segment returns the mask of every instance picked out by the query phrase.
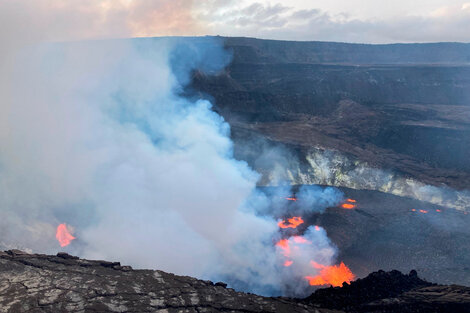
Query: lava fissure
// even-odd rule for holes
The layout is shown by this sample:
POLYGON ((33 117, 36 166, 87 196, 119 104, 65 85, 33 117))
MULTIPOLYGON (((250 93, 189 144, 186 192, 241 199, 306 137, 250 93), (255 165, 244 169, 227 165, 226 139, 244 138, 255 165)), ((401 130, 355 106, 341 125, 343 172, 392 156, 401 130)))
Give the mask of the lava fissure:
POLYGON ((72 241, 76 239, 71 233, 67 225, 65 224, 61 224, 57 227, 56 234, 56 238, 58 241, 61 247, 65 247, 69 245, 71 242, 72 241))

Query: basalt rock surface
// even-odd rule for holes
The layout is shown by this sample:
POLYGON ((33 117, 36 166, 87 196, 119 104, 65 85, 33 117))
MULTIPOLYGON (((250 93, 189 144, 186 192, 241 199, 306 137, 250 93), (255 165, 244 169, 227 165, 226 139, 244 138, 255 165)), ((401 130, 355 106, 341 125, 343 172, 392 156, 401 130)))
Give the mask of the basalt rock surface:
POLYGON ((215 283, 158 271, 146 270, 134 270, 127 266, 121 266, 118 262, 92 261, 77 258, 61 252, 56 256, 29 254, 16 250, 10 250, 5 252, 0 252, 0 312, 166 312, 287 312, 330 312, 329 310, 315 309, 307 304, 288 299, 269 298, 238 292, 226 287, 224 283, 215 283))
POLYGON ((227 287, 223 282, 215 283, 158 271, 146 270, 134 270, 117 262, 91 261, 60 253, 54 256, 27 253, 17 250, 10 250, 5 252, 0 252, 0 312, 317 312, 451 312, 470 312, 470 288, 458 286, 447 286, 432 284, 418 278, 416 272, 412 271, 409 275, 404 275, 397 271, 387 272, 380 271, 341 287, 321 289, 305 299, 271 298, 239 292, 227 287))
POLYGON ((418 277, 416 271, 412 270, 407 276, 397 271, 386 272, 382 271, 375 272, 363 279, 359 279, 349 284, 344 283, 342 287, 320 289, 304 300, 306 303, 313 304, 340 310, 347 312, 416 312, 470 312, 470 288, 456 285, 448 286, 433 284, 423 280, 418 277))

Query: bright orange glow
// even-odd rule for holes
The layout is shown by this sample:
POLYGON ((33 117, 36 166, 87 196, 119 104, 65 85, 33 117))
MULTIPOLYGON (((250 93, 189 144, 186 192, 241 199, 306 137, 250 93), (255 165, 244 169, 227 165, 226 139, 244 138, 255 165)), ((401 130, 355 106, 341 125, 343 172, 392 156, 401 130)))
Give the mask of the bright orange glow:
POLYGON ((289 228, 298 228, 296 227, 305 222, 303 220, 301 217, 293 217, 286 220, 288 221, 287 225, 285 220, 278 222, 278 225, 279 227, 284 229, 289 228))
MULTIPOLYGON (((304 238, 305 237, 299 236, 294 236, 288 239, 282 239, 278 241, 275 245, 281 249, 282 250, 282 254, 286 257, 290 257, 291 253, 291 244, 310 244, 312 243, 304 238)), ((294 245, 294 250, 298 249, 300 247, 298 247, 294 245)))
POLYGON ((443 212, 441 210, 437 209, 436 208, 436 212, 443 212))
POLYGON ((292 236, 293 240, 295 243, 306 244, 310 243, 310 241, 306 240, 304 237, 300 236, 292 236))
POLYGON ((355 208, 356 206, 353 204, 345 203, 341 205, 342 208, 350 210, 355 208))
POLYGON ((297 201, 297 198, 295 197, 286 197, 285 199, 289 201, 297 201))
POLYGON ((349 197, 346 201, 351 203, 355 203, 358 202, 354 199, 351 199, 349 197))
POLYGON ((64 247, 70 244, 72 240, 77 239, 73 236, 72 236, 66 224, 60 224, 57 228, 56 235, 56 239, 58 240, 61 247, 64 247))
POLYGON ((320 271, 319 275, 315 276, 307 276, 305 277, 309 282, 310 285, 315 286, 327 285, 338 286, 342 286, 342 282, 349 282, 353 280, 355 276, 347 266, 343 262, 339 265, 326 266, 312 261, 311 263, 313 267, 319 269, 320 271))
POLYGON ((276 243, 276 246, 278 246, 284 249, 288 248, 289 246, 288 239, 284 239, 280 240, 280 241, 276 243))
POLYGON ((276 243, 276 246, 282 249, 283 251, 283 255, 285 256, 289 256, 290 254, 290 250, 289 243, 288 239, 283 239, 276 243))
POLYGON ((419 210, 420 213, 426 214, 429 212, 426 210, 419 210))
POLYGON ((284 263, 284 266, 287 267, 291 266, 293 263, 294 262, 290 260, 286 260, 284 263))
POLYGON ((416 212, 416 209, 412 209, 411 211, 416 212))
POLYGON ((312 266, 313 267, 317 269, 322 269, 326 268, 326 266, 321 264, 314 261, 311 261, 310 263, 312 266))
POLYGON ((315 225, 315 229, 316 231, 320 231, 322 229, 317 225, 315 225))

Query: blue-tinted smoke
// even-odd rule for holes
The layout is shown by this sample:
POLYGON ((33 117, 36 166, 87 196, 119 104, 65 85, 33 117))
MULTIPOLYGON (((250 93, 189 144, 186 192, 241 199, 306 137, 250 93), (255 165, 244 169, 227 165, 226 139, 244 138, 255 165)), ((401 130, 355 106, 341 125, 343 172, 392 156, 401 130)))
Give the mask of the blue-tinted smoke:
MULTIPOLYGON (((255 190, 259 175, 242 162, 234 159, 229 125, 211 109, 211 103, 204 100, 191 101, 181 96, 194 70, 218 73, 231 58, 217 38, 160 38, 51 44, 28 49, 19 54, 12 72, 2 72, 2 78, 8 77, 9 85, 1 87, 3 104, 0 109, 0 234, 3 247, 29 248, 40 253, 54 253, 61 249, 54 237, 57 224, 64 223, 70 224, 77 239, 65 250, 82 257, 115 260, 141 268, 152 268, 214 280, 224 279, 231 285, 265 294, 281 294, 286 286, 295 284, 303 278, 298 275, 287 275, 282 265, 283 259, 274 245, 279 236, 276 220, 272 216, 260 214, 275 202, 255 190), (249 201, 254 194, 258 194, 259 201, 249 201)), ((339 196, 330 190, 302 190, 298 195, 310 210, 320 210, 334 201, 339 196)), ((329 243, 325 234, 316 233, 316 244, 331 247, 323 257, 332 258, 334 249, 329 243)), ((298 267, 299 272, 312 272, 306 260, 306 268, 298 267)), ((312 254, 307 248, 305 257, 312 254)))

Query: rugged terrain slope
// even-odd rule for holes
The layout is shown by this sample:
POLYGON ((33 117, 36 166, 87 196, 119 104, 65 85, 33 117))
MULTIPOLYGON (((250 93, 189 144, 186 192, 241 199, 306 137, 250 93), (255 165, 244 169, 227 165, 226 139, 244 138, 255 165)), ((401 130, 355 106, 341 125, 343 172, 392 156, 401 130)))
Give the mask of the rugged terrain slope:
MULTIPOLYGON (((0 312, 171 312, 309 312, 309 306, 289 300, 265 298, 257 295, 236 292, 222 283, 214 283, 171 274, 160 271, 142 270, 135 270, 115 262, 81 260, 65 253, 54 256, 27 254, 17 250, 0 252, 0 312)), ((328 312, 320 309, 318 312, 328 312)))
POLYGON ((269 298, 233 291, 224 284, 198 280, 194 278, 174 275, 160 271, 142 270, 134 270, 117 262, 91 261, 77 258, 61 252, 56 256, 29 254, 16 250, 0 252, 0 312, 287 312, 422 312, 448 312, 449 307, 455 312, 470 312, 470 288, 455 286, 442 286, 430 284, 418 278, 415 271, 406 276, 396 271, 391 273, 379 272, 340 288, 332 288, 319 290, 307 299, 269 298))
POLYGON ((233 53, 233 61, 224 72, 214 76, 195 73, 192 87, 199 93, 214 99, 216 110, 222 114, 231 125, 236 138, 259 134, 275 142, 295 146, 304 157, 312 147, 335 150, 375 167, 390 170, 432 185, 445 185, 458 189, 470 188, 470 95, 470 45, 453 43, 392 45, 366 45, 318 42, 293 42, 251 39, 247 38, 224 38, 226 47, 233 53))

